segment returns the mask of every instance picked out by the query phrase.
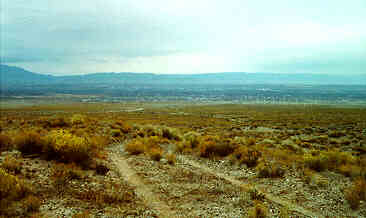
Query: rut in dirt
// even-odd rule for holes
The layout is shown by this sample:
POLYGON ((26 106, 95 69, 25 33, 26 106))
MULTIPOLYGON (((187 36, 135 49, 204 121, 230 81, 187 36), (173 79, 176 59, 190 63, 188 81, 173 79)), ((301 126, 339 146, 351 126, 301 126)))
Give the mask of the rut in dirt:
POLYGON ((120 155, 114 154, 110 154, 110 157, 114 164, 120 176, 124 179, 130 184, 135 187, 135 191, 138 197, 143 200, 144 204, 152 209, 157 213, 159 217, 177 217, 176 213, 172 210, 171 210, 167 204, 160 200, 158 196, 152 192, 150 188, 144 184, 142 180, 137 176, 135 170, 131 169, 127 162, 125 158, 120 155))
POLYGON ((213 170, 206 166, 200 164, 194 161, 188 159, 181 155, 176 159, 185 164, 190 165, 206 173, 208 173, 217 177, 225 180, 236 186, 241 186, 250 185, 254 188, 259 192, 262 193, 267 200, 278 204, 286 207, 290 210, 295 211, 302 214, 307 216, 320 218, 325 216, 311 211, 304 208, 298 205, 292 203, 288 201, 284 200, 272 195, 259 190, 260 189, 253 184, 247 183, 246 183, 219 172, 217 172, 213 170))

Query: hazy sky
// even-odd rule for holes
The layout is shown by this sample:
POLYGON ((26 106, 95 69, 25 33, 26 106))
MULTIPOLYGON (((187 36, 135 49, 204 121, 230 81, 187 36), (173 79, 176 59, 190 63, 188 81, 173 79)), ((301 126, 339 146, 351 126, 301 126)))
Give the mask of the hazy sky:
POLYGON ((355 74, 366 74, 366 0, 226 0, 71 0, 1 0, 1 13, 0 17, 1 31, 1 63, 21 67, 37 72, 59 75, 64 74, 80 74, 98 72, 126 72, 189 73, 230 72, 236 71, 247 72, 355 74))

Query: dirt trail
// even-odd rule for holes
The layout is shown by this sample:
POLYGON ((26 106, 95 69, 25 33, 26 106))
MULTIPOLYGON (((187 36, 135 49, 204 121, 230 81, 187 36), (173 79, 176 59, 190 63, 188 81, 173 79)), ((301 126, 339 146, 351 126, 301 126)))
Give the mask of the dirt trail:
POLYGON ((138 197, 144 201, 145 205, 155 210, 159 217, 177 217, 176 213, 170 209, 168 205, 161 201, 156 194, 154 194, 150 188, 144 184, 142 180, 137 176, 135 171, 130 168, 126 160, 120 155, 115 154, 111 152, 110 157, 117 169, 120 176, 132 185, 136 187, 135 191, 138 197))
POLYGON ((319 218, 324 217, 323 215, 315 213, 304 208, 300 206, 287 201, 281 199, 270 194, 260 191, 260 189, 253 184, 246 183, 219 172, 217 172, 213 170, 206 166, 200 164, 194 161, 188 159, 181 155, 180 156, 176 158, 183 163, 190 165, 201 170, 205 172, 213 175, 219 178, 221 178, 229 182, 234 185, 239 186, 248 185, 248 184, 255 188, 259 192, 263 194, 264 194, 265 198, 270 201, 287 207, 290 210, 295 211, 307 216, 319 218))

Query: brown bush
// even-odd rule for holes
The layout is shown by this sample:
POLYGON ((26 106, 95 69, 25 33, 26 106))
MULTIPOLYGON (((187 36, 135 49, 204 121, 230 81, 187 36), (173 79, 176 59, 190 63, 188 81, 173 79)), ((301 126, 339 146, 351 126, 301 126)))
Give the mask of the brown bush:
POLYGON ((84 178, 84 172, 80 169, 82 168, 78 167, 75 163, 67 164, 60 163, 53 166, 52 171, 51 178, 59 185, 63 185, 69 181, 70 180, 76 179, 80 179, 84 178))
POLYGON ((16 135, 14 139, 14 143, 18 150, 22 152, 24 154, 41 154, 45 146, 45 141, 40 135, 38 132, 32 130, 28 130, 28 131, 21 132, 16 135))
POLYGON ((366 180, 361 178, 354 181, 351 187, 345 190, 345 197, 349 204, 352 209, 358 209, 360 205, 360 201, 362 200, 366 200, 366 180))
POLYGON ((83 211, 85 212, 78 213, 73 215, 72 218, 88 218, 92 217, 88 211, 83 211))
POLYGON ((4 169, 0 168, 0 216, 1 214, 3 209, 5 209, 9 207, 12 202, 17 201, 23 198, 32 193, 32 189, 24 180, 20 179, 17 177, 6 172, 4 169))
POLYGON ((201 157, 218 156, 223 157, 228 155, 234 152, 235 148, 233 144, 231 144, 229 140, 224 140, 217 136, 203 136, 201 140, 199 145, 200 153, 199 153, 201 157))
POLYGON ((12 141, 10 137, 9 136, 2 133, 0 133, 0 152, 5 151, 11 149, 12 145, 12 141))
POLYGON ((21 167, 21 162, 17 160, 17 159, 12 156, 8 155, 10 156, 6 156, 2 164, 1 163, 1 167, 5 169, 6 171, 10 173, 19 174, 21 171, 22 165, 21 167))
POLYGON ((151 148, 148 153, 149 153, 149 155, 151 159, 156 161, 160 161, 161 157, 162 159, 162 154, 163 152, 161 148, 151 148))
POLYGON ((234 156, 238 159, 240 164, 245 164, 249 167, 253 167, 257 165, 258 161, 258 160, 261 156, 262 155, 260 151, 258 151, 253 148, 244 146, 240 146, 240 147, 236 149, 233 153, 234 156))
POLYGON ((268 208, 264 205, 263 204, 263 203, 256 202, 254 207, 249 210, 249 216, 247 217, 252 218, 264 218, 268 216, 268 208))
POLYGON ((176 162, 176 155, 172 153, 171 154, 167 154, 166 157, 167 160, 169 164, 174 165, 176 162))
POLYGON ((23 205, 24 208, 27 213, 34 212, 38 212, 41 205, 41 200, 39 198, 32 195, 30 195, 27 197, 22 201, 23 205))
POLYGON ((128 143, 125 145, 125 151, 132 155, 137 155, 145 152, 145 147, 144 143, 141 138, 137 138, 132 140, 128 143))
POLYGON ((256 169, 258 172, 258 176, 261 178, 270 178, 281 177, 285 174, 285 170, 278 164, 274 163, 271 164, 267 162, 262 162, 257 165, 256 169))

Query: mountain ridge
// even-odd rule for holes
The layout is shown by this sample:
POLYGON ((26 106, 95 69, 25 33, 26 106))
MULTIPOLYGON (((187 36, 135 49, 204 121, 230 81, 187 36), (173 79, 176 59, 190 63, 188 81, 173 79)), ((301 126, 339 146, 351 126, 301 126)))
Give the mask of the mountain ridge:
POLYGON ((97 83, 116 84, 120 83, 143 84, 182 84, 180 83, 189 84, 294 84, 315 85, 320 84, 324 85, 328 84, 345 85, 366 85, 366 75, 356 75, 350 76, 322 74, 308 74, 302 73, 294 74, 272 73, 225 72, 196 74, 165 74, 145 73, 123 72, 102 72, 79 75, 72 75, 58 76, 41 74, 33 72, 17 67, 5 65, 0 65, 0 77, 2 86, 13 84, 63 84, 63 83, 70 84, 90 83, 93 84, 97 83))

